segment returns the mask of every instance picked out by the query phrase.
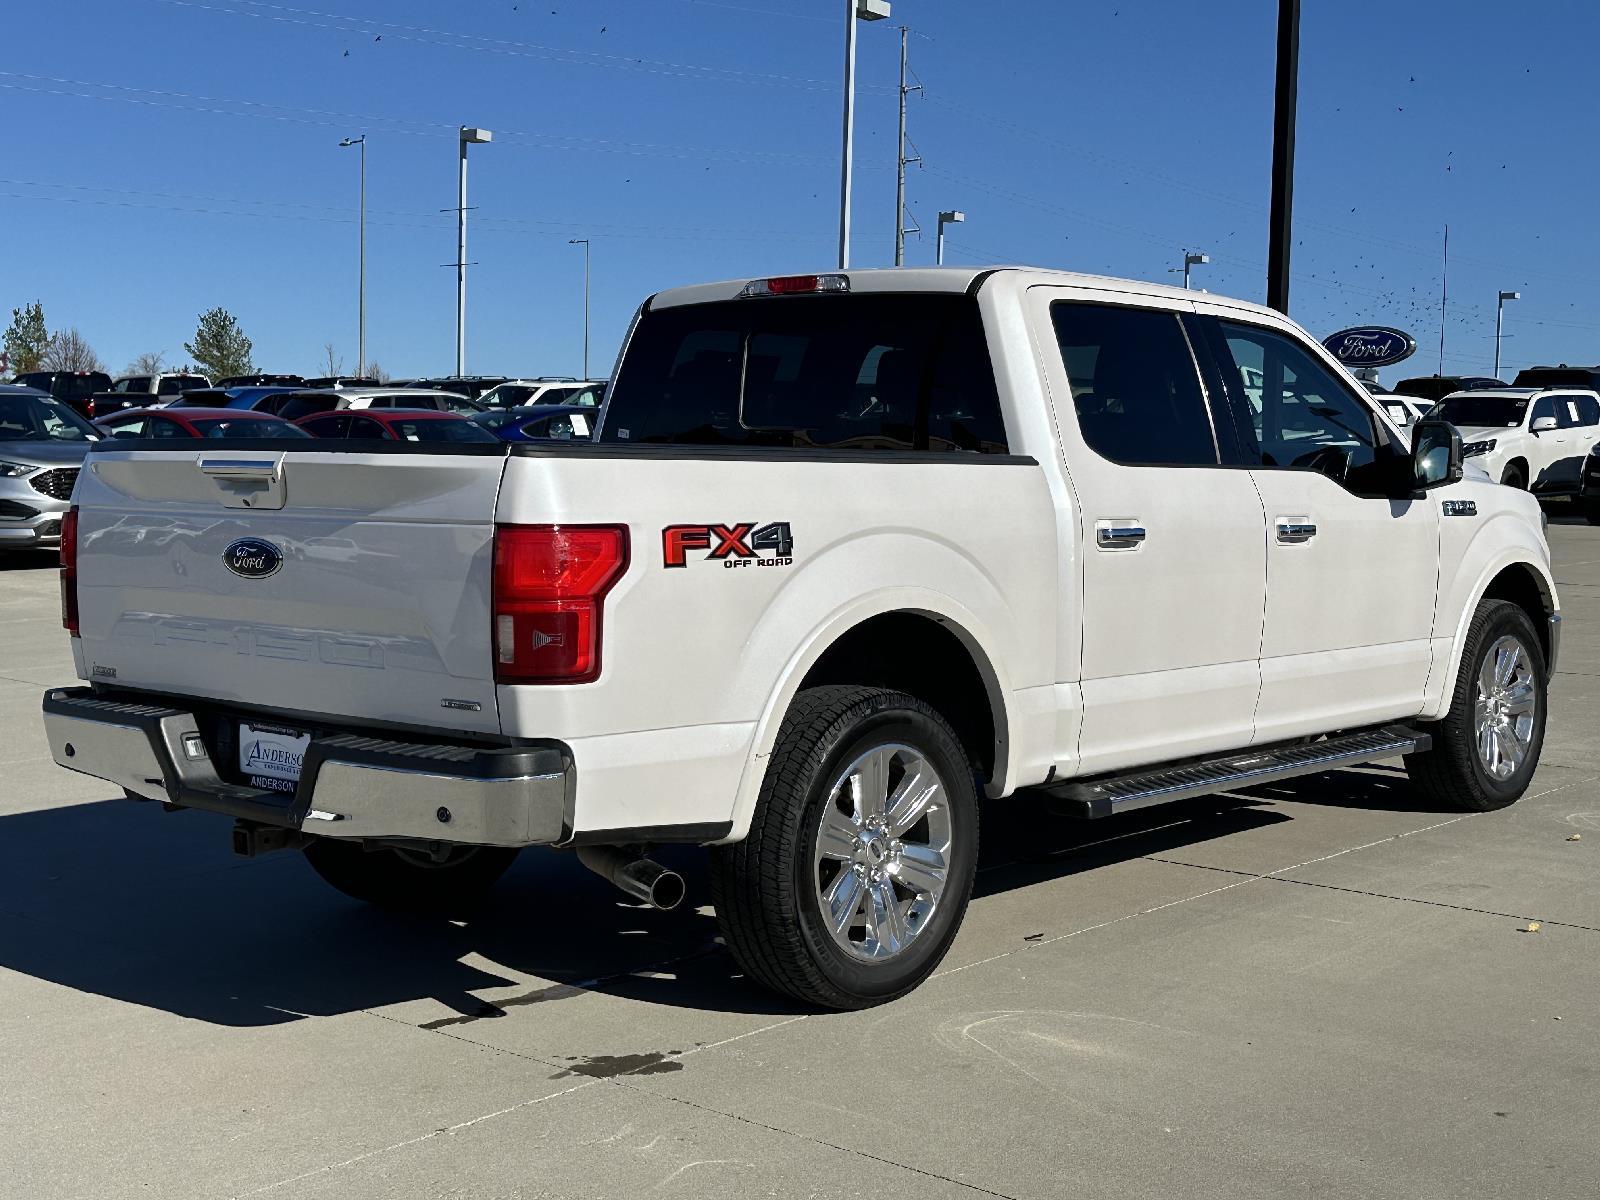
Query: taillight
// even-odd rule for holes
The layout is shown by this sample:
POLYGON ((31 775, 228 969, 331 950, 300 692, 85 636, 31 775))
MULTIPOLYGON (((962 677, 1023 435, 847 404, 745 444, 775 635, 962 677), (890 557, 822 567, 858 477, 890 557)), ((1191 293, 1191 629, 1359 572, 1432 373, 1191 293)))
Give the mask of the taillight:
POLYGON ((777 277, 753 280, 746 284, 741 292, 741 296, 748 297, 832 293, 848 293, 850 289, 848 276, 841 274, 777 277))
POLYGON ((628 530, 622 526, 501 526, 496 527, 494 550, 493 634, 496 681, 514 683, 583 683, 598 678, 601 667, 603 598, 629 566, 628 530))
POLYGON ((80 630, 77 585, 77 536, 79 512, 75 504, 62 518, 60 528, 60 583, 63 627, 74 637, 80 636, 80 630))

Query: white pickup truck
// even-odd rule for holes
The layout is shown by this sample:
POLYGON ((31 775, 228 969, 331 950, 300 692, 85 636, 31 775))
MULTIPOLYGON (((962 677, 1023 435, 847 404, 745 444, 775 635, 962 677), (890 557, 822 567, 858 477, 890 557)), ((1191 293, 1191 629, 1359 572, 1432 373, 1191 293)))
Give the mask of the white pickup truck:
POLYGON ((54 760, 145 798, 233 815, 240 852, 298 847, 336 888, 382 904, 457 903, 486 890, 522 846, 566 847, 637 897, 667 907, 684 885, 646 855, 662 842, 710 845, 712 896, 729 947, 754 979, 823 1007, 865 1007, 906 993, 934 970, 956 933, 971 894, 982 805, 1051 803, 1089 817, 1397 756, 1432 802, 1483 810, 1518 800, 1539 760, 1560 620, 1539 508, 1531 495, 1462 477, 1460 437, 1448 423, 1421 421, 1409 440, 1319 344, 1282 316, 1254 305, 1154 285, 1038 270, 901 269, 705 284, 652 296, 631 327, 592 444, 261 443, 189 448, 106 440, 90 453, 64 538, 63 599, 82 688, 50 689, 42 704, 54 760))

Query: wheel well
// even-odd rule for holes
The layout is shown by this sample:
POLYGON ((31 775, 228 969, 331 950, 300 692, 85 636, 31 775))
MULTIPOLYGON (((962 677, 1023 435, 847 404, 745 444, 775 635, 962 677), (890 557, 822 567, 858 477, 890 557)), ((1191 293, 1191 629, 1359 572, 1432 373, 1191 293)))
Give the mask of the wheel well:
POLYGON ((1524 480, 1529 480, 1529 467, 1527 461, 1520 457, 1514 457, 1506 462, 1505 466, 1502 471, 1502 477, 1506 471, 1514 467, 1519 468, 1524 480))
POLYGON ((1547 662, 1551 653, 1549 615, 1552 610, 1539 577, 1528 566, 1512 565, 1503 569, 1488 585, 1483 598, 1506 601, 1517 605, 1526 612, 1540 639, 1541 647, 1547 662))
POLYGON ((889 688, 917 697, 938 711, 955 730, 975 767, 988 779, 994 778, 996 747, 995 715, 985 679, 966 643, 942 620, 911 611, 880 614, 854 627, 833 643, 807 673, 801 688, 830 684, 853 684, 889 688))

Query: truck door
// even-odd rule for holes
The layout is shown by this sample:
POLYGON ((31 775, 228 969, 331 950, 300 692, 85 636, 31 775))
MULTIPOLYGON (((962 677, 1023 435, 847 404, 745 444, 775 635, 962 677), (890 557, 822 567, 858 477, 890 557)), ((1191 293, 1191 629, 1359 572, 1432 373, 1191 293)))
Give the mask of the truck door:
POLYGON ((1412 716, 1420 710, 1431 660, 1431 632, 1437 591, 1439 512, 1433 497, 1395 498, 1397 473, 1408 472, 1409 450, 1377 418, 1372 403, 1288 327, 1276 327, 1267 318, 1202 303, 1194 335, 1209 351, 1221 374, 1217 389, 1229 393, 1244 462, 1263 500, 1267 562, 1261 698, 1255 722, 1257 741, 1266 742, 1412 716))
POLYGON ((1066 619, 1081 622, 1079 773, 1088 774, 1250 744, 1258 690, 1265 560, 1262 505, 1247 471, 1222 466, 1217 427, 1180 314, 1170 300, 1071 288, 1033 288, 1030 307, 1040 361, 1058 432, 1061 460, 1074 494, 1081 577, 1066 602, 1077 607, 1066 619))

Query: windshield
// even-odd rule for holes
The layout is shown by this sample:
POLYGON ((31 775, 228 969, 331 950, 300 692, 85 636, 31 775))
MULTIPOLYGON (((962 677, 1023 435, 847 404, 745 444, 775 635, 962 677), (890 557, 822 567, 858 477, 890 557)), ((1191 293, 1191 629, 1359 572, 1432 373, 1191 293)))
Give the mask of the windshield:
POLYGON ((1515 428, 1521 426, 1529 401, 1528 397, 1465 395, 1451 397, 1440 401, 1429 413, 1430 417, 1445 420, 1459 427, 1494 427, 1515 428))
POLYGON ((442 419, 424 419, 414 420, 390 420, 389 427, 400 440, 419 442, 495 442, 499 440, 492 434, 470 420, 442 419))
POLYGON ((303 430, 278 418, 241 417, 237 418, 215 418, 193 419, 189 422, 201 436, 208 438, 229 439, 252 438, 305 438, 311 436, 303 430))
POLYGON ((483 394, 479 402, 492 407, 507 409, 525 405, 538 388, 534 386, 507 383, 500 385, 483 394))
POLYGON ((94 427, 63 404, 41 397, 17 396, 0 396, 0 441, 51 441, 85 442, 95 440, 98 435, 94 427))

